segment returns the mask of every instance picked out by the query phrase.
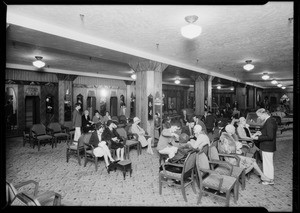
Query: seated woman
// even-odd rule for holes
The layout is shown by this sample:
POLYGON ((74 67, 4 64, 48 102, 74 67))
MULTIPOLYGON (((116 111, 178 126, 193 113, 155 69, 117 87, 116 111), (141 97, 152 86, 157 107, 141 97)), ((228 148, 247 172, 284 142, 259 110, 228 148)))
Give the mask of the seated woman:
MULTIPOLYGON (((233 136, 235 132, 235 128, 232 124, 228 124, 225 128, 226 132, 223 132, 221 136, 220 137, 220 144, 218 145, 218 149, 220 153, 229 154, 241 154, 241 152, 242 144, 236 140, 233 136)), ((240 158, 240 164, 239 166, 245 169, 245 173, 247 174, 249 172, 254 168, 259 174, 262 181, 270 181, 270 179, 263 174, 263 173, 257 164, 255 159, 253 158, 248 157, 240 155, 237 156, 240 158)), ((236 165, 236 158, 224 157, 225 161, 226 161, 234 165, 236 165)))
POLYGON ((186 145, 192 148, 201 150, 206 144, 209 145, 210 145, 210 141, 207 135, 202 131, 202 127, 201 126, 197 124, 194 128, 194 135, 195 133, 196 140, 192 139, 189 141, 188 141, 186 145))
POLYGON ((102 135, 102 140, 108 142, 108 146, 111 150, 112 149, 116 150, 117 160, 119 160, 123 161, 124 159, 124 144, 123 140, 117 132, 116 129, 117 127, 114 121, 110 120, 108 120, 106 124, 107 127, 105 129, 102 135))
POLYGON ((143 147, 147 146, 147 153, 154 155, 151 145, 152 141, 152 138, 151 137, 146 135, 144 129, 141 128, 138 124, 140 123, 140 119, 138 117, 134 117, 132 126, 131 127, 131 132, 138 135, 138 140, 141 144, 142 148, 143 147), (147 137, 148 139, 145 138, 147 137))
POLYGON ((161 131, 161 120, 160 115, 159 113, 155 113, 154 121, 155 133, 155 138, 158 139, 160 135, 161 131))
POLYGON ((104 116, 102 118, 101 122, 104 124, 106 124, 108 120, 111 120, 111 117, 108 111, 106 111, 104 116))
POLYGON ((251 149, 251 153, 255 153, 256 151, 260 151, 260 149, 256 146, 255 145, 252 138, 252 134, 249 128, 249 126, 250 125, 246 124, 246 119, 244 117, 240 117, 239 119, 238 126, 236 129, 237 130, 237 134, 240 139, 244 139, 246 144, 247 142, 248 141, 253 142, 253 147, 251 149))
POLYGON ((102 117, 97 109, 96 111, 95 109, 94 115, 92 121, 93 122, 95 123, 93 124, 101 123, 102 117))
POLYGON ((175 133, 177 131, 178 127, 174 125, 172 127, 170 123, 166 121, 163 125, 164 125, 164 128, 160 135, 159 140, 157 145, 157 149, 160 154, 167 154, 169 158, 173 158, 175 155, 178 149, 178 145, 179 146, 175 141, 175 138, 178 138, 179 140, 179 136, 175 133))
POLYGON ((82 129, 83 133, 86 133, 93 130, 95 128, 92 125, 95 123, 90 120, 89 111, 87 110, 85 110, 83 115, 82 116, 82 129))
POLYGON ((116 161, 112 158, 111 153, 107 145, 107 142, 103 140, 102 134, 105 128, 105 126, 101 123, 97 123, 96 125, 96 129, 92 134, 89 141, 89 144, 93 145, 94 149, 94 151, 93 152, 96 157, 102 157, 103 155, 105 162, 107 171, 109 168, 110 162, 109 164, 108 157, 111 163, 116 161))

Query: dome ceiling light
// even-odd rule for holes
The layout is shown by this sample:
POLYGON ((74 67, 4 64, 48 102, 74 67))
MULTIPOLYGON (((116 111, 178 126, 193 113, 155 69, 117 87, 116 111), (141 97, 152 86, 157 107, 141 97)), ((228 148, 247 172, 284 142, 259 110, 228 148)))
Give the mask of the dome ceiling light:
POLYGON ((282 84, 280 83, 276 85, 279 87, 282 87, 282 84))
POLYGON ((286 87, 284 86, 280 87, 283 89, 286 89, 286 87))
POLYGON ((176 84, 180 84, 180 81, 177 77, 176 80, 173 82, 176 84))
POLYGON ((278 82, 274 79, 270 82, 273 84, 278 84, 278 82))
POLYGON ((38 68, 41 68, 45 66, 45 63, 42 61, 40 61, 44 58, 40 56, 35 56, 36 60, 36 61, 33 62, 33 65, 38 68))
POLYGON ((197 37, 201 34, 202 30, 200 26, 193 24, 193 23, 197 21, 198 17, 199 16, 193 15, 189 16, 186 16, 185 19, 189 24, 188 25, 181 28, 181 32, 182 36, 183 36, 187 38, 192 39, 197 37))
POLYGON ((263 73, 262 79, 264 80, 268 80, 270 77, 267 73, 263 73))
POLYGON ((255 66, 251 64, 252 60, 247 60, 245 61, 246 63, 247 64, 242 67, 247 71, 249 71, 253 69, 254 67, 255 66))

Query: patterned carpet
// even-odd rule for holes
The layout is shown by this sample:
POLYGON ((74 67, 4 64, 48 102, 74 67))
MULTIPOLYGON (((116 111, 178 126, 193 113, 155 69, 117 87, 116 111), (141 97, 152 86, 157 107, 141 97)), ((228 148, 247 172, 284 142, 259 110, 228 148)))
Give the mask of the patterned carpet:
MULTIPOLYGON (((58 144, 57 147, 52 149, 50 145, 42 146, 39 152, 36 146, 34 150, 27 144, 23 147, 22 142, 22 138, 7 138, 6 143, 6 179, 14 184, 30 179, 38 181, 40 186, 40 191, 54 190, 62 195, 62 204, 70 206, 164 206, 189 206, 193 207, 214 206, 224 206, 225 202, 220 199, 209 196, 202 197, 202 204, 196 205, 197 201, 197 197, 193 192, 190 186, 186 188, 188 202, 185 202, 179 189, 163 184, 162 196, 158 193, 158 171, 159 163, 157 150, 153 155, 148 154, 144 148, 142 155, 137 156, 136 150, 131 150, 130 155, 133 172, 131 178, 127 172, 125 181, 121 171, 112 172, 108 174, 104 166, 104 161, 101 159, 97 173, 93 163, 89 162, 86 167, 83 167, 83 159, 80 167, 75 157, 71 158, 68 164, 66 161, 66 144, 63 142, 58 144)), ((281 134, 278 130, 277 151, 274 156, 275 170, 275 186, 259 184, 259 178, 253 172, 249 180, 246 180, 246 190, 239 190, 239 199, 235 205, 232 196, 230 200, 230 206, 247 207, 263 207, 270 211, 292 211, 292 195, 293 185, 292 181, 293 175, 292 169, 293 155, 293 131, 287 131, 281 134)))

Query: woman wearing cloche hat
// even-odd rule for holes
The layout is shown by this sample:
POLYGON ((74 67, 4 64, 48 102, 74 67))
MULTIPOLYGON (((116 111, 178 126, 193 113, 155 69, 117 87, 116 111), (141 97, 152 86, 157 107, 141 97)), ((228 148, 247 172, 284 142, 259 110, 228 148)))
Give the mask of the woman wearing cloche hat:
POLYGON ((146 135, 145 130, 141 128, 138 124, 139 124, 141 120, 137 117, 134 117, 133 122, 131 129, 131 132, 137 134, 138 136, 138 141, 141 143, 142 147, 148 146, 147 149, 147 153, 152 154, 153 154, 153 151, 151 146, 152 138, 146 135), (148 137, 148 139, 145 138, 148 137))

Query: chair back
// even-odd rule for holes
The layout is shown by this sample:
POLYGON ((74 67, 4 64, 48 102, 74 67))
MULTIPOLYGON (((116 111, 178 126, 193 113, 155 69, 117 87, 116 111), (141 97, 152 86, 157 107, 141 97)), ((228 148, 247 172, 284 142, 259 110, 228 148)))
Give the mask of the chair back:
POLYGON ((33 198, 26 194, 22 192, 22 193, 17 194, 12 201, 10 205, 13 206, 41 206, 41 205, 38 200, 33 198))
POLYGON ((9 182, 6 179, 6 202, 10 204, 15 197, 18 193, 18 192, 14 186, 9 182))
POLYGON ((196 154, 198 154, 194 151, 191 151, 186 158, 185 162, 184 163, 183 169, 183 173, 185 173, 189 171, 195 167, 196 158, 196 154))
POLYGON ((208 155, 211 160, 221 160, 219 158, 219 154, 217 149, 216 146, 210 146, 209 149, 209 155, 208 155))
POLYGON ((54 132, 61 132, 62 128, 61 130, 61 125, 57 122, 53 122, 55 123, 50 123, 48 126, 48 128, 52 129, 54 132))
POLYGON ((207 143, 204 147, 203 145, 201 152, 202 150, 206 155, 207 157, 208 155, 209 146, 207 143))
POLYGON ((126 140, 127 138, 127 134, 126 130, 122 127, 116 129, 117 132, 120 136, 125 138, 126 140))
POLYGON ((196 165, 198 172, 202 170, 200 169, 205 169, 210 170, 208 158, 204 152, 200 152, 197 154, 196 165))
POLYGON ((45 135, 46 133, 46 127, 42 124, 34 124, 31 129, 33 131, 38 135, 45 135))
POLYGON ((89 143, 90 139, 90 138, 92 134, 91 132, 87 132, 89 133, 85 133, 80 136, 78 140, 78 145, 77 147, 79 148, 84 146, 84 143, 89 143))

